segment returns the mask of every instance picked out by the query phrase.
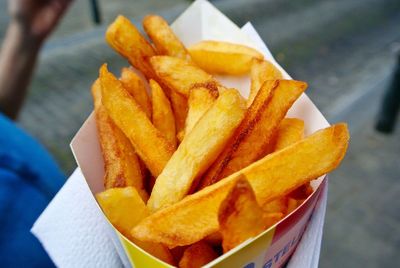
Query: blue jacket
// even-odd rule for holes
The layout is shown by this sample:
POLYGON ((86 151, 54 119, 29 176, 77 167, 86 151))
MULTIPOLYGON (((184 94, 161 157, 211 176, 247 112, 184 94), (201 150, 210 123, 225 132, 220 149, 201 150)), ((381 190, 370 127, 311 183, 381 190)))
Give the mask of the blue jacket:
POLYGON ((65 178, 57 165, 49 154, 40 144, 18 127, 14 123, 0 113, 0 263, 2 267, 53 267, 52 262, 36 238, 30 233, 30 229, 37 218, 64 182, 65 178))

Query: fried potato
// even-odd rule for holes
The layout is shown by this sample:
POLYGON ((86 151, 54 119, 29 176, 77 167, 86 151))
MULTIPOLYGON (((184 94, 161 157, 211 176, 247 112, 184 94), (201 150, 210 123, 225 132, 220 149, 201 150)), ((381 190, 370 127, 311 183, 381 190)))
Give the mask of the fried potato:
POLYGON ((190 56, 187 50, 169 26, 167 22, 161 17, 156 15, 147 15, 143 20, 143 27, 147 34, 153 42, 157 50, 160 55, 166 55, 175 57, 183 59, 191 62, 190 56))
POLYGON ((289 197, 288 200, 288 204, 286 213, 289 214, 293 211, 299 206, 303 203, 304 200, 300 200, 292 198, 289 197))
POLYGON ((154 56, 150 58, 150 62, 159 79, 164 83, 170 88, 183 95, 187 97, 189 96, 190 90, 193 87, 197 84, 202 83, 207 83, 212 82, 217 83, 212 76, 196 66, 182 59, 177 58, 168 56, 154 56))
POLYGON ((281 122, 278 129, 276 136, 276 139, 274 151, 277 151, 282 149, 300 140, 304 137, 304 121, 300 119, 294 118, 284 118, 281 122))
POLYGON ((92 95, 93 95, 97 129, 101 148, 104 160, 105 175, 104 178, 104 185, 106 189, 120 187, 132 186, 136 188, 143 200, 147 201, 148 195, 144 186, 144 177, 141 171, 139 160, 129 140, 110 118, 106 109, 102 103, 102 97, 100 81, 96 80, 92 87, 92 95))
POLYGON ((273 80, 282 79, 283 77, 280 71, 270 62, 266 60, 262 60, 253 58, 251 63, 250 78, 251 79, 250 92, 247 103, 248 108, 250 106, 264 82, 268 80, 273 80))
POLYGON ((202 87, 192 88, 188 101, 188 112, 185 123, 185 128, 182 136, 182 140, 185 134, 186 133, 190 133, 196 124, 199 120, 209 109, 218 97, 218 91, 210 90, 206 88, 202 87))
POLYGON ((142 35, 139 31, 126 17, 119 15, 111 25, 107 29, 105 37, 107 42, 111 47, 128 60, 131 64, 133 66, 144 74, 148 79, 155 78, 154 72, 147 59, 157 54, 152 46, 142 35))
POLYGON ((96 198, 100 205, 104 213, 112 224, 124 235, 137 245, 154 256, 174 266, 174 260, 171 254, 167 248, 160 244, 149 242, 143 242, 133 238, 130 234, 130 230, 140 221, 149 215, 149 213, 145 204, 134 187, 127 187, 125 188, 117 188, 109 189, 103 192, 96 194, 96 198))
POLYGON ((140 157, 154 176, 158 176, 172 155, 174 150, 172 145, 166 139, 152 124, 150 120, 133 98, 123 87, 121 82, 112 74, 107 70, 105 63, 100 70, 100 79, 102 90, 102 101, 114 123, 120 128, 129 139, 131 143, 140 157))
POLYGON ((173 146, 175 150, 176 147, 176 137, 175 120, 173 112, 170 103, 168 99, 165 95, 163 90, 157 82, 151 79, 149 82, 151 88, 152 94, 152 105, 153 109, 152 114, 152 121, 154 125, 166 138, 173 146))
POLYGON ((210 262, 218 257, 218 255, 210 245, 203 241, 200 241, 190 246, 185 250, 183 255, 179 263, 179 267, 182 268, 198 268, 203 266, 210 262))
POLYGON ((246 240, 252 237, 255 237, 265 229, 265 225, 263 221, 263 211, 258 204, 254 193, 249 183, 242 174, 221 204, 218 213, 218 220, 223 240, 222 245, 224 253, 232 249, 246 240))
POLYGON ((151 118, 151 116, 152 108, 149 96, 148 96, 146 88, 143 82, 139 76, 138 76, 132 69, 124 67, 126 68, 122 68, 120 80, 122 83, 124 87, 133 97, 149 118, 151 118))
POLYGON ((331 171, 339 165, 345 154, 348 146, 349 132, 346 124, 340 123, 319 131, 296 143, 284 149, 268 155, 240 171, 214 184, 188 196, 178 203, 159 211, 146 218, 133 229, 131 233, 134 237, 146 241, 159 242, 171 247, 187 245, 194 243, 219 230, 218 215, 218 209, 221 203, 226 197, 231 188, 241 176, 238 175, 244 175, 251 185, 255 193, 258 204, 262 205, 272 200, 286 195, 290 192, 307 182, 331 171))
POLYGON ((288 204, 288 200, 286 196, 285 196, 273 200, 264 204, 262 207, 263 210, 268 213, 281 213, 285 214, 287 210, 288 204))
POLYGON ((188 101, 186 97, 174 91, 175 90, 170 90, 170 99, 175 118, 176 130, 177 133, 183 130, 185 126, 185 123, 188 111, 188 101))
POLYGON ((312 187, 309 183, 307 183, 297 188, 288 194, 288 197, 292 197, 291 198, 300 200, 308 198, 308 196, 312 194, 314 191, 312 187))
POLYGON ((271 142, 281 121, 294 102, 306 88, 307 84, 304 82, 292 80, 268 80, 263 85, 252 104, 247 111, 244 119, 235 132, 234 136, 221 154, 206 173, 203 178, 200 184, 200 188, 203 188, 214 183, 223 178, 247 166, 262 157, 268 146, 271 142))
POLYGON ((283 213, 277 212, 275 212, 270 213, 264 213, 263 217, 263 221, 265 226, 265 229, 267 229, 275 224, 283 218, 285 214, 283 213))
POLYGON ((184 139, 167 164, 162 172, 157 178, 148 202, 147 204, 151 211, 155 211, 173 204, 182 199, 190 191, 193 181, 199 176, 201 176, 217 157, 233 134, 236 128, 240 123, 243 118, 245 111, 245 104, 238 91, 234 90, 228 90, 219 96, 213 105, 200 120, 193 129, 184 139))
MULTIPOLYGON (((285 118, 281 122, 277 132, 276 137, 274 148, 274 151, 278 151, 299 141, 304 138, 304 121, 294 118, 285 118)), ((301 186, 290 193, 288 196, 288 198, 283 196, 281 202, 285 202, 287 206, 284 213, 289 213, 293 210, 298 206, 296 202, 292 203, 295 198, 300 199, 305 199, 314 191, 311 187, 309 182, 305 183, 307 184, 301 186)), ((275 202, 279 202, 277 199, 275 202)))
POLYGON ((220 74, 241 75, 249 72, 251 67, 251 62, 254 57, 261 60, 265 57, 259 52, 252 48, 242 45, 218 41, 202 41, 189 48, 189 52, 194 62, 202 69, 212 74, 220 74))

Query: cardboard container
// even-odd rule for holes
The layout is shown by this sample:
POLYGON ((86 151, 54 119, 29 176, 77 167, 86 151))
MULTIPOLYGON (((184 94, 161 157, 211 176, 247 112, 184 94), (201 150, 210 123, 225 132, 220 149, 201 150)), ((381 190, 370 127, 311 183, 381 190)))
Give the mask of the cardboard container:
MULTIPOLYGON (((314 193, 298 208, 278 223, 256 237, 246 241, 236 248, 205 266, 206 267, 261 267, 266 268, 279 267, 286 262, 295 249, 311 215, 318 198, 326 198, 326 191, 322 191, 326 184, 326 178, 322 177, 312 182, 314 193)), ((263 53, 267 59, 274 63, 282 72, 287 80, 292 78, 276 63, 267 47, 249 22, 241 30, 224 15, 208 2, 204 0, 197 0, 172 24, 172 28, 185 45, 189 46, 201 40, 219 40, 243 44, 255 48, 263 53)), ((104 190, 103 183, 104 170, 102 157, 98 140, 95 120, 93 112, 73 139, 71 146, 77 162, 93 194, 104 190)), ((110 234, 125 265, 139 268, 146 267, 172 267, 145 252, 127 239, 110 224, 110 234)), ((320 129, 329 126, 328 122, 304 93, 296 102, 288 113, 287 117, 296 117, 305 120, 306 136, 320 129)), ((248 97, 250 84, 248 76, 239 77, 220 76, 216 77, 225 85, 239 89, 243 96, 248 97)))

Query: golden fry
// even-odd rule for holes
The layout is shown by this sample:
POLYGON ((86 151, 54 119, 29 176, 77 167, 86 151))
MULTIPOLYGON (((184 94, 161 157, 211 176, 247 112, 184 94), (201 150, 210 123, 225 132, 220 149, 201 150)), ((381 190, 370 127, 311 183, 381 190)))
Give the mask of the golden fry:
POLYGON ((154 72, 147 59, 157 54, 152 46, 142 35, 139 31, 126 17, 119 15, 111 25, 107 29, 105 38, 107 42, 111 47, 128 60, 131 64, 133 66, 144 74, 148 79, 155 78, 154 72))
POLYGON ((177 133, 183 130, 185 125, 185 121, 187 116, 188 110, 188 102, 186 97, 178 93, 173 90, 170 90, 170 99, 175 118, 176 130, 177 133))
POLYGON ((183 59, 189 61, 191 60, 190 56, 187 50, 169 26, 167 22, 161 17, 156 15, 147 15, 143 20, 143 27, 146 32, 150 38, 153 42, 157 50, 160 55, 166 55, 175 57, 183 59))
POLYGON ((187 133, 191 132, 195 125, 199 120, 208 110, 216 100, 218 96, 218 91, 213 91, 203 87, 192 88, 188 101, 188 112, 185 123, 185 128, 183 136, 187 133))
POLYGON ((196 66, 184 60, 178 58, 167 56, 155 56, 150 58, 150 62, 159 79, 168 86, 168 87, 185 96, 188 97, 191 89, 197 84, 206 83, 217 83, 212 76, 196 66))
POLYGON ((200 188, 203 188, 214 183, 223 178, 247 166, 262 157, 268 146, 271 142, 281 121, 294 102, 306 88, 307 84, 304 82, 292 80, 269 80, 264 83, 253 103, 247 111, 244 119, 238 128, 230 142, 225 149, 207 172, 201 181, 200 188))
POLYGON ((262 60, 253 58, 251 63, 251 67, 250 78, 251 79, 250 92, 247 103, 247 105, 249 108, 257 94, 264 82, 268 80, 275 80, 283 78, 281 72, 270 62, 266 60, 262 60))
POLYGON ((248 239, 256 236, 265 229, 265 225, 263 221, 263 211, 258 204, 254 193, 248 181, 241 175, 220 206, 218 214, 218 219, 223 240, 222 245, 224 253, 232 249, 248 239))
POLYGON ((199 268, 205 265, 218 257, 218 255, 210 245, 203 241, 200 241, 190 246, 185 250, 183 255, 179 263, 179 268, 199 268))
POLYGON ((229 90, 220 95, 213 105, 200 120, 189 134, 184 139, 167 164, 162 172, 157 178, 147 205, 153 212, 157 210, 171 205, 182 199, 190 191, 193 181, 199 176, 201 176, 217 157, 224 147, 243 118, 245 110, 245 105, 239 93, 235 90, 229 90))
POLYGON ((255 193, 258 204, 262 205, 272 200, 286 195, 293 190, 307 182, 331 171, 339 165, 344 156, 348 146, 349 132, 346 124, 340 123, 319 131, 296 143, 284 149, 271 154, 230 176, 185 198, 181 201, 171 206, 157 212, 148 217, 132 229, 132 235, 137 238, 146 241, 160 242, 170 247, 188 245, 198 241, 219 230, 218 215, 218 208, 240 176, 244 175, 251 185, 255 193))
POLYGON ((304 121, 300 119, 294 118, 286 118, 281 121, 281 122, 277 131, 274 151, 276 151, 280 150, 297 142, 303 138, 304 136, 304 121))
POLYGON ((147 201, 148 195, 144 188, 143 175, 140 168, 139 160, 129 140, 110 118, 106 109, 102 103, 102 97, 100 81, 96 80, 92 87, 92 92, 96 117, 96 122, 100 144, 104 160, 105 173, 104 180, 104 185, 106 189, 118 187, 122 187, 131 186, 135 187, 140 194, 143 200, 147 201))
POLYGON ((107 66, 103 65, 100 70, 100 80, 102 89, 103 103, 107 109, 110 116, 114 122, 124 133, 129 139, 137 153, 144 162, 154 176, 158 176, 172 155, 173 151, 173 145, 168 142, 164 137, 152 124, 149 119, 134 99, 123 87, 120 81, 107 70, 107 66))
POLYGON ((176 137, 175 120, 173 112, 170 103, 168 99, 165 95, 163 90, 156 81, 152 80, 149 81, 152 92, 152 105, 153 109, 152 114, 152 121, 154 125, 160 132, 164 134, 167 140, 173 145, 174 149, 176 148, 176 137))
POLYGON ((137 245, 154 256, 174 266, 174 260, 171 254, 167 248, 160 244, 149 242, 143 242, 133 238, 130 234, 130 230, 139 222, 149 215, 149 213, 144 202, 140 197, 137 191, 132 187, 128 187, 124 188, 117 188, 109 189, 103 192, 96 194, 96 198, 108 219, 119 231, 131 240, 137 245))
POLYGON ((262 208, 265 212, 270 213, 281 213, 285 214, 287 210, 288 204, 288 200, 286 196, 285 196, 278 198, 271 201, 267 203, 263 204, 262 208))
POLYGON ((202 41, 189 48, 189 52, 194 62, 205 71, 214 74, 220 74, 241 75, 249 72, 251 67, 251 62, 254 57, 261 60, 265 57, 259 52, 252 48, 242 45, 218 41, 202 41))
POLYGON ((152 108, 149 96, 148 96, 146 88, 142 80, 141 79, 132 69, 128 68, 122 68, 120 80, 122 83, 125 89, 132 95, 135 100, 140 106, 149 118, 151 118, 151 114, 152 108))
POLYGON ((275 224, 283 218, 285 214, 280 212, 276 212, 274 213, 264 213, 263 218, 264 226, 265 224, 265 229, 267 229, 275 224))

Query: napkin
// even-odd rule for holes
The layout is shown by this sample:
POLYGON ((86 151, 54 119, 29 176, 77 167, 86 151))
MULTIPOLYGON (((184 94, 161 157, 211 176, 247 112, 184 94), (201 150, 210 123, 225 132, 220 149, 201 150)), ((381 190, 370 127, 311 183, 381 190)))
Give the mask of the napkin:
POLYGON ((74 172, 34 224, 31 231, 40 241, 57 267, 123 267, 122 262, 118 255, 114 245, 107 234, 110 230, 108 224, 98 208, 94 198, 79 168, 74 171, 74 172))

